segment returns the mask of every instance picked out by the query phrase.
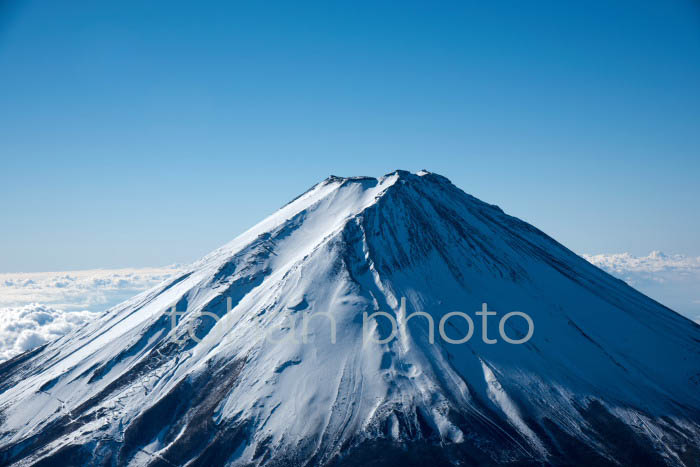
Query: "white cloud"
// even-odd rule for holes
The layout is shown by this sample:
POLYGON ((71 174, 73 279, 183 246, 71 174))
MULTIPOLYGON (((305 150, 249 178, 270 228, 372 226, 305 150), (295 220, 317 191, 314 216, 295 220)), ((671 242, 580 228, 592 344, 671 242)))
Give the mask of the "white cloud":
POLYGON ((17 354, 32 349, 58 337, 90 321, 100 313, 85 311, 66 312, 52 308, 48 306, 35 303, 17 307, 8 307, 0 309, 0 361, 10 358, 17 354))
POLYGON ((58 337, 92 320, 102 312, 142 291, 150 288, 173 276, 178 270, 177 266, 154 268, 28 273, 0 273, 0 362, 24 351, 34 348, 58 337))
MULTIPOLYGON (((171 277, 179 271, 178 265, 158 268, 95 270, 31 273, 0 273, 0 362, 58 337, 92 320, 101 312, 171 277)), ((637 289, 677 311, 700 323, 700 300, 697 295, 700 290, 700 258, 652 252, 649 256, 635 257, 628 253, 614 254, 583 255, 587 260, 624 280, 637 289)))
POLYGON ((28 273, 0 273, 0 308, 21 306, 33 303, 42 303, 66 311, 80 310, 103 311, 129 298, 137 293, 152 287, 170 277, 178 271, 177 265, 159 268, 119 269, 108 270, 104 269, 75 271, 28 273))
POLYGON ((697 296, 700 289, 700 257, 693 257, 681 255, 667 255, 658 251, 654 251, 647 256, 636 257, 628 253, 610 254, 583 255, 584 258, 613 275, 624 280, 629 284, 649 296, 680 313, 700 323, 700 301, 697 296))
POLYGON ((621 273, 627 272, 638 273, 647 273, 651 274, 667 272, 671 272, 682 275, 696 275, 700 270, 700 257, 692 257, 681 255, 667 255, 659 251, 652 251, 648 256, 640 257, 636 257, 628 253, 610 254, 582 255, 589 261, 605 269, 621 273))

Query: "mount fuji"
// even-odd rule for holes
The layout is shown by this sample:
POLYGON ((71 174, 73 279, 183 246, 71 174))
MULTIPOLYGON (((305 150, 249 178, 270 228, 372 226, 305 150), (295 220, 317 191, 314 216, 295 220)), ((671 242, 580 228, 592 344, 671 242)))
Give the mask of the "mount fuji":
POLYGON ((700 326, 647 297, 586 261, 532 226, 463 192, 442 175, 396 171, 380 178, 330 176, 246 232, 162 284, 106 311, 99 319, 59 339, 0 364, 0 465, 190 466, 543 465, 700 465, 700 326), (515 310, 528 315, 532 328, 519 316, 500 322, 514 344, 499 335, 499 318, 515 310), (496 313, 487 324, 474 313, 485 304, 496 313), (455 310, 474 317, 473 328, 463 319, 442 320, 455 310), (430 338, 440 321, 450 339, 430 338), (383 312, 366 331, 366 315, 383 312), (451 344, 473 330, 470 340, 451 344), (394 335, 388 316, 400 325, 394 335))

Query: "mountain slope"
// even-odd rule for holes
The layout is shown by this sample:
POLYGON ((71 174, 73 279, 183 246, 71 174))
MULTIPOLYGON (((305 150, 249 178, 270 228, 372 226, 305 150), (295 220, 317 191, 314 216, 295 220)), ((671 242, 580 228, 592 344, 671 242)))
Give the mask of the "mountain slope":
MULTIPOLYGON (((106 312, 98 322, 0 365, 0 464, 33 465, 294 465, 451 464, 570 463, 696 465, 700 455, 700 327, 603 272, 531 226, 468 195, 437 174, 398 171, 378 179, 329 177, 224 247, 206 256, 175 278, 106 312), (463 311, 475 320, 470 341, 453 345, 438 337, 431 345, 429 318, 405 316, 419 310, 437 322, 448 312, 463 311), (508 344, 498 334, 498 318, 515 309, 529 314, 535 327, 533 337, 522 345, 508 344), (376 342, 391 330, 386 319, 373 322, 373 339, 363 338, 363 312, 383 311, 406 326, 396 339, 376 342), (491 318, 488 337, 499 341, 493 345, 482 340, 481 303, 500 314, 491 318)), ((513 340, 528 333, 523 319, 509 319, 504 329, 513 340)), ((467 334, 466 322, 455 317, 446 327, 446 335, 455 340, 467 334)))

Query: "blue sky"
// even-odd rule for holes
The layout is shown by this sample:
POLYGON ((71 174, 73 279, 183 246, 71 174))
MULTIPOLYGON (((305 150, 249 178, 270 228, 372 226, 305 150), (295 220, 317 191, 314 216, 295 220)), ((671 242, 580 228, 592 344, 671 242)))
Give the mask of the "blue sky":
POLYGON ((398 168, 416 171, 423 168, 443 174, 466 191, 532 223, 579 253, 629 252, 639 255, 655 250, 700 256, 700 5, 692 0, 654 1, 332 2, 193 2, 175 1, 65 2, 9 0, 0 5, 0 171, 1 218, 0 271, 30 271, 156 265, 190 261, 221 245, 327 175, 381 175, 398 168))

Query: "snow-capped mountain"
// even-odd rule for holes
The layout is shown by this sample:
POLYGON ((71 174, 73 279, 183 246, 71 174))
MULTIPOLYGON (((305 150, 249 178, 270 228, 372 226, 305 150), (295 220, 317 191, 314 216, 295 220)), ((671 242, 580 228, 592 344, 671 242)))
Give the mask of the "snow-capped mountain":
MULTIPOLYGON (((535 228, 467 194, 436 173, 398 171, 379 178, 327 178, 237 238, 159 286, 105 312, 97 322, 0 365, 0 464, 5 465, 492 465, 496 464, 623 465, 698 465, 700 457, 700 327, 590 264, 535 228), (446 314, 461 310, 474 318, 473 338, 457 345, 429 335, 446 314), (508 343, 499 334, 499 317, 516 310, 531 317, 534 333, 521 345, 508 343), (371 338, 364 334, 364 313, 385 312, 400 324, 396 339, 384 339, 392 329, 382 316, 370 323, 371 338), (485 339, 482 317, 474 314, 485 304, 501 316, 492 316, 485 339)), ((516 317, 506 321, 503 331, 513 339, 523 339, 529 330, 525 320, 516 317)), ((467 335, 467 321, 454 318, 443 329, 452 340, 467 335)))

